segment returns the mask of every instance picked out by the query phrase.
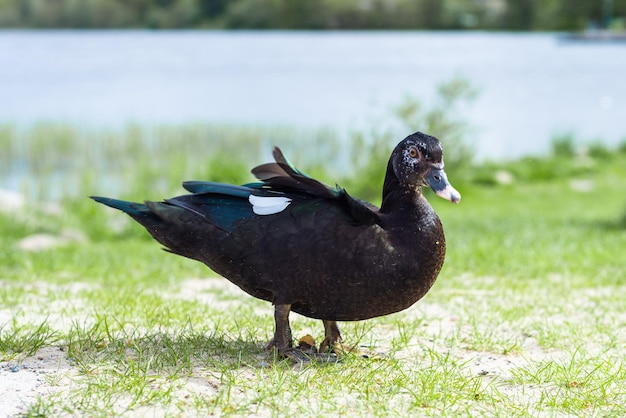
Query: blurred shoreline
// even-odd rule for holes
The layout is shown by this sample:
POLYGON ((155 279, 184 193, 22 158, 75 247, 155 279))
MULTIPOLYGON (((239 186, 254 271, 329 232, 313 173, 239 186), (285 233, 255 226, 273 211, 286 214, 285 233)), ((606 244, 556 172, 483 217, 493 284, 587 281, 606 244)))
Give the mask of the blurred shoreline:
POLYGON ((345 136, 354 131, 385 131, 393 121, 392 110, 406 97, 415 97, 428 106, 436 102, 437 85, 458 77, 468 80, 478 91, 477 99, 449 111, 466 119, 474 130, 469 140, 475 145, 479 158, 511 158, 548 151, 552 137, 569 134, 584 140, 600 140, 613 147, 626 135, 620 115, 626 114, 626 86, 623 82, 626 60, 622 44, 561 43, 555 33, 418 32, 285 32, 165 31, 0 31, 0 52, 8 65, 0 67, 3 99, 0 103, 0 122, 29 127, 42 121, 59 122, 96 129, 123 128, 128 124, 171 125, 202 123, 255 127, 289 126, 305 131, 325 127, 345 136))

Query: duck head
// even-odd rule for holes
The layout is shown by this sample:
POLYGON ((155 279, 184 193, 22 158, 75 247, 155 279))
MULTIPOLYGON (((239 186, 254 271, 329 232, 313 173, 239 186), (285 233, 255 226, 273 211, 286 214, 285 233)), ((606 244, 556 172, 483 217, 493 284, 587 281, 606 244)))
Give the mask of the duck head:
POLYGON ((390 164, 396 177, 399 182, 409 188, 428 186, 439 196, 454 203, 459 203, 461 198, 460 193, 450 184, 444 171, 443 150, 442 145, 436 137, 417 132, 406 138, 395 147, 390 159, 390 164))

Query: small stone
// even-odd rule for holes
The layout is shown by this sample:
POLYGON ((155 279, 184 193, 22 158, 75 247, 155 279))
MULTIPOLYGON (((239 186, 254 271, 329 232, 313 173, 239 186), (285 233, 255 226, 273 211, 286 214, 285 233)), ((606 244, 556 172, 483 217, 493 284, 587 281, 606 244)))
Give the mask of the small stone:
POLYGON ((514 178, 513 174, 507 171, 503 170, 498 170, 494 175, 495 180, 498 184, 505 185, 513 184, 514 178))
POLYGON ((20 369, 21 368, 17 365, 16 365, 11 368, 11 372, 15 373, 19 371, 20 369))
POLYGON ((21 209, 25 206, 26 201, 25 197, 18 193, 10 190, 0 189, 0 212, 4 212, 7 213, 19 211, 21 209))
POLYGON ((18 248, 24 251, 36 252, 46 250, 50 248, 56 247, 61 245, 62 239, 54 235, 41 233, 43 234, 34 234, 26 237, 20 240, 17 244, 18 248))
POLYGON ((591 180, 587 179, 574 179, 569 182, 570 189, 577 192, 586 193, 593 191, 595 187, 595 183, 591 180))

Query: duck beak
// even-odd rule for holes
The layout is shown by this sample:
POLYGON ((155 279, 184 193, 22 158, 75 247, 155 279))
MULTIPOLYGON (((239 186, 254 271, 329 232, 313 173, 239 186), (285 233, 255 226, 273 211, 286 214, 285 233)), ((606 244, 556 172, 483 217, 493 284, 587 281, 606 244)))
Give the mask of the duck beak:
POLYGON ((459 192, 450 184, 448 180, 442 164, 435 165, 432 165, 426 174, 425 179, 426 183, 430 186, 437 195, 456 204, 460 202, 461 196, 459 192))

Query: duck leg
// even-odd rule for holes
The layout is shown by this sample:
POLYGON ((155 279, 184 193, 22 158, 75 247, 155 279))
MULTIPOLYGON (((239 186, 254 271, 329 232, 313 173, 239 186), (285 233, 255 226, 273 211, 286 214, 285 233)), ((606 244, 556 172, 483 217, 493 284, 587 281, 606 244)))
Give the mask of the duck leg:
POLYGON ((356 347, 346 346, 342 344, 342 338, 338 327, 336 321, 323 320, 325 331, 325 338, 320 345, 319 351, 319 355, 331 356, 349 352, 359 353, 363 357, 368 358, 372 356, 380 357, 379 354, 366 350, 365 352, 356 347))
POLYGON ((275 305, 275 331, 274 336, 267 346, 266 350, 276 349, 279 355, 289 358, 298 363, 307 363, 311 361, 311 357, 304 352, 299 348, 294 348, 292 344, 292 333, 289 322, 289 316, 291 309, 291 305, 289 304, 275 305))
POLYGON ((274 336, 266 346, 266 350, 270 350, 275 347, 279 353, 283 353, 292 347, 292 334, 289 322, 289 316, 291 308, 289 304, 275 305, 275 331, 274 336))
POLYGON ((323 320, 323 323, 325 331, 325 337, 321 344, 319 350, 321 353, 328 352, 334 352, 334 349, 341 343, 342 339, 339 329, 336 322, 337 321, 323 320))
MULTIPOLYGON (((299 347, 293 347, 292 342, 292 333, 289 322, 289 316, 291 309, 291 305, 287 304, 275 305, 275 331, 274 336, 266 346, 266 350, 276 349, 278 354, 291 359, 298 363, 308 363, 311 361, 321 361, 332 362, 336 361, 336 356, 332 354, 304 351, 299 347)), ((335 321, 324 321, 326 336, 324 342, 327 342, 327 349, 330 342, 335 343, 342 339, 335 321)))

